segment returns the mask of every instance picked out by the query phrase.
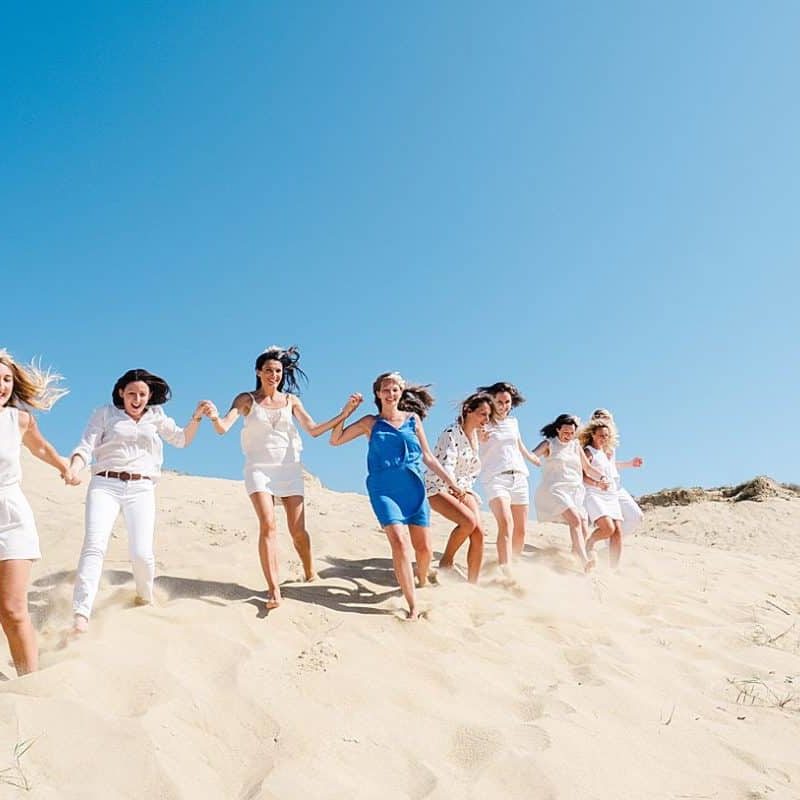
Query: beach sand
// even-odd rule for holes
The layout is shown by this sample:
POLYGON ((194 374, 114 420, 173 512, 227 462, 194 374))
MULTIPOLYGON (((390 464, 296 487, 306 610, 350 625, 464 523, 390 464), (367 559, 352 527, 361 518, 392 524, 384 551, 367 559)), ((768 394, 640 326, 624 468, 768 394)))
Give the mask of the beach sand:
MULTIPOLYGON (((485 798, 568 799, 731 798, 775 800, 800 797, 800 498, 775 497, 759 503, 710 501, 648 509, 641 533, 626 539, 621 572, 612 573, 601 548, 596 571, 586 578, 569 555, 566 527, 530 523, 525 552, 511 583, 498 577, 494 561, 494 525, 486 515, 488 562, 479 588, 450 575, 420 593, 425 619, 407 623, 392 572, 389 547, 363 495, 331 493, 310 477, 307 482, 307 519, 320 580, 306 585, 279 510, 284 605, 267 615, 254 516, 241 482, 168 474, 158 484, 156 604, 135 608, 124 528, 117 526, 89 634, 65 646, 73 576, 81 544, 84 487, 65 488, 50 468, 26 458, 24 489, 36 513, 44 558, 34 566, 30 603, 41 646, 41 671, 16 680, 5 646, 0 649, 0 708, 0 798, 258 800, 285 798, 485 798), (31 745, 15 763, 15 745, 31 745)), ((450 526, 434 513, 434 547, 440 553, 450 526)))

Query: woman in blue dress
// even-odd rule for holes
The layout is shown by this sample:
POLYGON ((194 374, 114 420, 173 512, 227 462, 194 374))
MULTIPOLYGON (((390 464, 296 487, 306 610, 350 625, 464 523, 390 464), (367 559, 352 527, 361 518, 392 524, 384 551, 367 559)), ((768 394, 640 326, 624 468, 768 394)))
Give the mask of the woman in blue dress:
POLYGON ((429 525, 430 511, 422 470, 423 464, 440 477, 452 494, 461 499, 464 493, 434 456, 428 444, 421 421, 433 403, 433 398, 423 386, 407 386, 399 372, 380 374, 373 384, 373 394, 379 413, 366 415, 345 428, 342 420, 333 429, 329 442, 335 446, 347 443, 362 435, 369 439, 367 489, 372 507, 390 542, 395 573, 404 597, 409 606, 408 619, 418 618, 412 563, 412 550, 416 557, 417 575, 420 587, 425 585, 432 556, 429 525))

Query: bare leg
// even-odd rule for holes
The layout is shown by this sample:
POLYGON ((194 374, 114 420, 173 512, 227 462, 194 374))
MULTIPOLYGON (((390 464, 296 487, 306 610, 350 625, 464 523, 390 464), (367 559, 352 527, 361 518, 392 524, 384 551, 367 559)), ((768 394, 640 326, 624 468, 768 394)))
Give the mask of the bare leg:
POLYGON ((525 504, 510 505, 513 522, 512 551, 513 556, 517 557, 522 553, 524 546, 529 505, 525 504))
POLYGON ((261 566, 268 586, 269 596, 267 600, 267 608, 275 608, 280 605, 282 599, 279 585, 278 574, 277 549, 277 529, 275 519, 274 501, 271 494, 264 492, 256 492, 249 495, 259 521, 259 534, 258 549, 261 566))
MULTIPOLYGON (((438 493, 429 497, 432 509, 457 525, 450 535, 439 563, 439 567, 444 569, 452 567, 455 555, 458 550, 469 537, 470 540, 470 548, 472 548, 472 535, 477 527, 476 501, 470 493, 465 496, 465 502, 461 502, 448 493, 438 493)), ((468 554, 468 565, 470 559, 468 554)))
POLYGON ((510 556, 510 534, 513 524, 513 520, 509 498, 501 497, 494 497, 489 504, 492 512, 496 519, 498 528, 497 535, 497 545, 498 560, 501 567, 509 565, 510 556))
POLYGON ((405 527, 399 524, 391 524, 383 527, 391 546, 394 570, 403 595, 409 607, 408 619, 416 619, 418 615, 417 608, 411 557, 412 549, 410 536, 405 527))
POLYGON ((609 552, 610 566, 615 569, 619 566, 622 553, 622 542, 623 536, 622 523, 618 520, 614 520, 614 531, 610 537, 609 542, 609 552))
POLYGON ((430 528, 426 526, 410 525, 408 527, 411 543, 415 553, 419 586, 422 587, 426 585, 428 579, 430 566, 433 555, 430 534, 430 528))
POLYGON ((572 545, 572 552, 577 555, 585 571, 591 570, 594 566, 594 560, 587 555, 585 540, 585 534, 589 532, 586 523, 578 514, 574 509, 567 509, 562 513, 562 517, 569 527, 572 545))
POLYGON ((35 632, 29 616, 27 594, 32 561, 15 559, 0 562, 0 622, 7 638, 12 658, 19 676, 38 670, 38 650, 35 632))
POLYGON ((301 560, 306 581, 311 581, 316 578, 313 563, 310 537, 305 527, 304 500, 302 496, 290 496, 281 499, 286 513, 288 527, 295 548, 301 560))
POLYGON ((614 522, 609 516, 601 516, 595 522, 595 529, 587 540, 586 545, 587 553, 592 552, 597 542, 610 538, 614 532, 614 522))

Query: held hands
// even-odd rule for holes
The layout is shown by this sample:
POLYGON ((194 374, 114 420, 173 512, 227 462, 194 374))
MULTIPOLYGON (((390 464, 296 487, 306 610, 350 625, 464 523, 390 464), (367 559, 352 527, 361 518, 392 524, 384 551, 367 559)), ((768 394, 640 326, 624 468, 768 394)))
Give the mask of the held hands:
POLYGON ((359 393, 352 393, 349 397, 342 409, 342 413, 345 418, 349 417, 363 401, 363 396, 359 393))
POLYGON ((463 501, 466 495, 466 491, 457 486, 458 485, 453 484, 448 490, 450 494, 458 500, 463 501))
POLYGON ((193 416, 205 416, 211 419, 213 423, 219 416, 218 410, 213 402, 209 400, 204 400, 199 402, 196 410, 193 416))
POLYGON ((60 475, 67 486, 76 486, 82 482, 75 471, 74 473, 69 464, 65 459, 62 463, 62 468, 60 471, 60 475))

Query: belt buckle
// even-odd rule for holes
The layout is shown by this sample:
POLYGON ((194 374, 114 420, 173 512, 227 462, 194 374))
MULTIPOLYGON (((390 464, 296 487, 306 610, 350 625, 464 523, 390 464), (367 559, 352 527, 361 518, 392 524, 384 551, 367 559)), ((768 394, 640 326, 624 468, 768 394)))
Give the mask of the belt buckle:
POLYGON ((132 478, 132 473, 125 471, 119 473, 119 480, 126 482, 130 481, 132 478))

